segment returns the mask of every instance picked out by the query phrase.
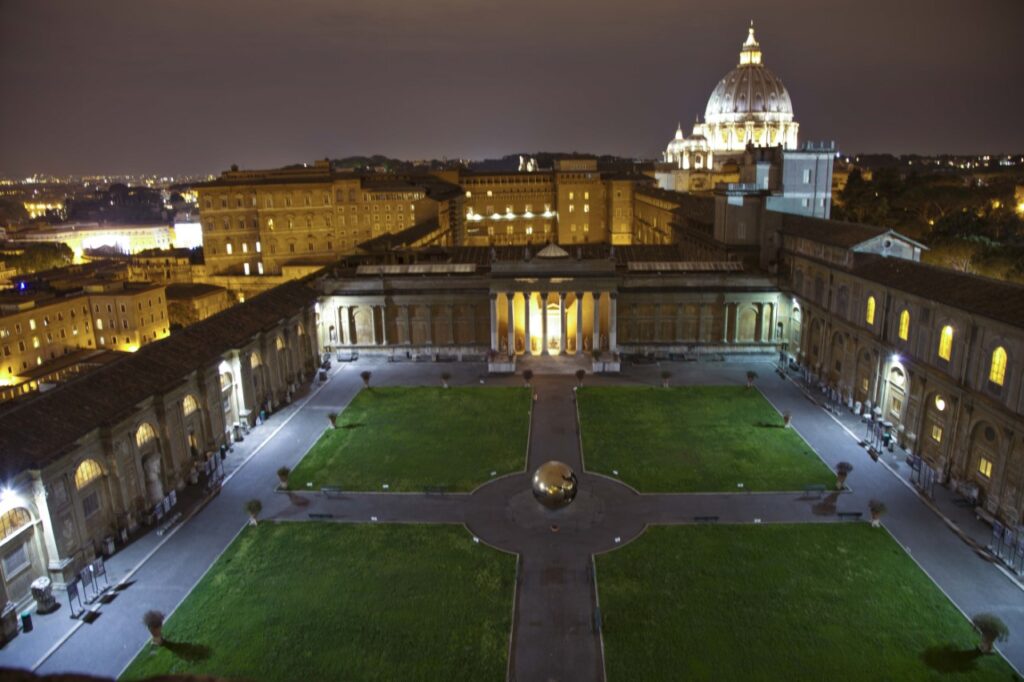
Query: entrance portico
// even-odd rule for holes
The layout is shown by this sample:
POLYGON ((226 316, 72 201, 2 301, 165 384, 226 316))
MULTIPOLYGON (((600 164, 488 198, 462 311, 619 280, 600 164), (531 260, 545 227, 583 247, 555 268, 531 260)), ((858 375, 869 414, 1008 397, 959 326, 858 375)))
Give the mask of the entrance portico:
POLYGON ((615 332, 616 318, 615 291, 610 286, 605 290, 579 291, 558 287, 553 282, 550 287, 525 287, 491 292, 491 351, 512 355, 576 355, 595 350, 615 351, 615 332))

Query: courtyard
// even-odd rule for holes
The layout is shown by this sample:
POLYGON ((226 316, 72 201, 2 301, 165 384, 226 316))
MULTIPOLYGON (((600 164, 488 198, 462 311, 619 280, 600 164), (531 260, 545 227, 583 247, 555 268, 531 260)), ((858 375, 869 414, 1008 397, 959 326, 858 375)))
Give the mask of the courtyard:
POLYGON ((837 520, 835 511, 865 510, 869 497, 883 494, 893 510, 885 522, 968 614, 1019 602, 1018 588, 974 579, 988 568, 887 473, 858 462, 849 491, 827 505, 796 492, 809 483, 832 484, 835 457, 855 459, 857 443, 837 440, 838 430, 792 386, 780 382, 760 391, 734 381, 743 372, 735 367, 694 368, 690 386, 662 390, 643 372, 610 381, 595 376, 577 393, 571 376, 535 376, 536 403, 518 376, 494 377, 479 388, 472 368, 457 368, 452 389, 419 385, 436 381, 417 366, 375 367, 374 388, 364 389, 355 367, 339 367, 325 384, 239 448, 249 454, 221 496, 153 551, 165 561, 140 563, 130 588, 104 609, 104 619, 74 631, 35 668, 55 672, 91 659, 94 672, 134 679, 168 672, 260 679, 661 679, 677 673, 693 679, 797 679, 821 673, 839 679, 1013 679, 1013 670, 1002 657, 974 655, 977 635, 962 614, 885 530, 837 520), (579 473, 581 496, 566 510, 545 511, 529 497, 531 471, 548 459, 563 459, 579 473), (164 648, 148 645, 140 614, 151 607, 168 613, 164 648), (242 502, 253 495, 263 501, 262 521, 230 542, 245 519, 242 502), (288 494, 272 492, 278 465, 293 466, 288 494), (799 432, 784 428, 774 405, 794 411, 799 432), (721 524, 696 523, 699 514, 722 514, 721 524), (101 628, 116 628, 124 643, 101 638, 101 628), (320 485, 339 485, 340 495, 319 494, 320 485), (423 490, 436 484, 452 491, 440 496, 423 490), (338 428, 323 431, 335 410, 338 428), (736 469, 748 485, 735 488, 736 469), (657 456, 669 443, 682 448, 657 456), (578 408, 583 446, 575 426, 578 408))
POLYGON ((819 678, 853 680, 923 680, 946 676, 959 680, 1010 680, 1018 678, 1002 657, 977 654, 977 635, 967 620, 884 530, 856 523, 743 526, 680 526, 652 528, 628 546, 597 557, 597 581, 603 613, 607 680, 663 679, 667 671, 676 671, 681 680, 794 680, 819 678))
POLYGON ((447 526, 405 526, 267 522, 245 530, 204 577, 164 626, 165 646, 145 646, 121 678, 135 680, 162 674, 198 674, 279 682, 298 680, 367 680, 502 679, 506 670, 516 557, 475 543, 463 528, 447 526))
POLYGON ((524 466, 531 400, 526 388, 493 387, 375 387, 362 390, 304 457, 290 476, 290 488, 298 490, 328 486, 359 491, 381 490, 421 492, 427 487, 442 487, 451 491, 469 491, 493 477, 521 470, 524 466))
POLYGON ((617 478, 642 492, 723 492, 796 491, 811 485, 834 486, 834 475, 811 448, 793 429, 784 428, 782 417, 757 389, 740 386, 690 386, 665 389, 641 386, 581 388, 577 393, 586 469, 617 478))

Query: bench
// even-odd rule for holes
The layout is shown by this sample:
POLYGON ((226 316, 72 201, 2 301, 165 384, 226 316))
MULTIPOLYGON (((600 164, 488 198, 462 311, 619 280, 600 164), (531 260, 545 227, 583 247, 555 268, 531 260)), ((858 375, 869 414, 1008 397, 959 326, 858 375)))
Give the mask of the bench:
POLYGON ((719 521, 719 516, 695 516, 694 521, 698 523, 715 523, 719 521))
POLYGON ((331 513, 319 513, 312 512, 308 513, 308 518, 315 520, 329 519, 333 519, 334 515, 331 513))
POLYGON ((440 495, 442 496, 446 494, 447 490, 447 486, 424 486, 424 493, 427 495, 440 495))
POLYGON ((338 496, 342 494, 342 490, 340 487, 332 486, 322 486, 320 489, 321 494, 327 497, 338 496))
POLYGON ((804 487, 804 497, 807 498, 815 497, 815 499, 821 499, 826 490, 826 486, 823 484, 812 484, 804 487))
POLYGON ((837 512, 837 517, 841 520, 854 521, 859 520, 863 516, 862 512, 837 512))

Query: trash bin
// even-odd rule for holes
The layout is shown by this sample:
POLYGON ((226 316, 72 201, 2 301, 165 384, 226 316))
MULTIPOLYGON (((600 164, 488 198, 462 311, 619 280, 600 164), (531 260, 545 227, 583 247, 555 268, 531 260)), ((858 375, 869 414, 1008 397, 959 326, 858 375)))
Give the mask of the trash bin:
POLYGON ((33 625, 31 611, 27 610, 21 613, 22 630, 26 633, 33 631, 33 625))

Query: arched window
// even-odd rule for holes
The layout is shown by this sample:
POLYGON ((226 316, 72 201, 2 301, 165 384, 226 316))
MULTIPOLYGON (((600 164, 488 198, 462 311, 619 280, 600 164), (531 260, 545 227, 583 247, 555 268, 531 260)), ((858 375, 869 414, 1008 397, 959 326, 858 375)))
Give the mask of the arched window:
POLYGON ((280 351, 285 349, 285 343, 282 337, 278 336, 276 339, 275 344, 276 350, 280 351))
POLYGON ((252 369, 259 367, 262 363, 262 359, 258 352, 253 352, 250 358, 250 365, 252 369))
POLYGON ((99 465, 95 460, 87 459, 82 462, 78 467, 75 474, 75 485, 77 490, 81 490, 91 482, 102 476, 102 471, 99 465))
POLYGON ((900 315, 899 322, 899 327, 898 334, 900 339, 906 341, 909 337, 910 315, 908 310, 903 310, 900 315))
POLYGON ((230 389, 233 383, 232 375, 228 372, 225 372, 220 375, 220 380, 222 391, 230 389))
POLYGON ((1004 347, 999 346, 992 352, 989 376, 989 381, 996 385, 1003 386, 1005 379, 1007 360, 1007 354, 1004 347))
POLYGON ((31 516, 27 509, 20 507, 9 510, 0 517, 0 542, 13 535, 21 528, 31 523, 31 516))
POLYGON ((183 412, 186 417, 190 415, 198 410, 198 404, 195 398, 191 395, 186 395, 183 401, 182 406, 183 412))
POLYGON ((865 318, 868 325, 874 325, 876 305, 876 300, 874 296, 869 296, 867 300, 865 318))
POLYGON ((938 356, 942 359, 947 361, 950 360, 951 354, 954 331, 951 325, 946 325, 941 330, 938 348, 938 356))
POLYGON ((140 448, 156 438, 155 432, 152 426, 148 423, 142 423, 137 430, 135 437, 137 446, 140 448))

